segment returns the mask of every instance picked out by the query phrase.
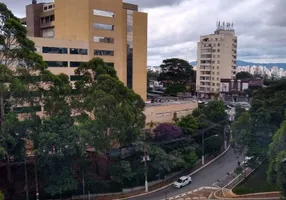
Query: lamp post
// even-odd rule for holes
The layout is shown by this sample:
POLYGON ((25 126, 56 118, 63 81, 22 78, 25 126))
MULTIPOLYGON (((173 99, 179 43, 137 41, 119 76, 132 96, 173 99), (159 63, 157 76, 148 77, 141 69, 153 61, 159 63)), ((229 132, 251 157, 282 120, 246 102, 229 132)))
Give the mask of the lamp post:
POLYGON ((145 192, 148 192, 148 170, 147 161, 150 161, 150 158, 148 154, 147 153, 146 138, 146 131, 144 134, 144 154, 142 162, 144 162, 144 168, 145 184, 145 192))

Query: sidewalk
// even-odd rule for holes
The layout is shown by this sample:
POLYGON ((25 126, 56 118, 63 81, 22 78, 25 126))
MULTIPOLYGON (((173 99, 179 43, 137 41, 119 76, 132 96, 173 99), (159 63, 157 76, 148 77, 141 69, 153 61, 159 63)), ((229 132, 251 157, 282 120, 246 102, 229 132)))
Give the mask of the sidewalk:
MULTIPOLYGON (((212 161, 221 156, 229 150, 229 146, 228 149, 221 152, 219 155, 215 156, 211 156, 205 159, 205 164, 204 166, 200 163, 190 169, 183 172, 179 174, 174 177, 164 181, 164 179, 162 182, 155 185, 149 187, 149 191, 147 194, 144 189, 136 191, 132 191, 132 192, 118 194, 106 196, 101 196, 91 197, 90 200, 110 200, 126 198, 135 196, 140 195, 148 194, 167 187, 180 177, 184 175, 188 175, 197 171, 201 168, 211 163, 212 161)), ((73 200, 82 200, 82 198, 75 198, 74 196, 73 200)))

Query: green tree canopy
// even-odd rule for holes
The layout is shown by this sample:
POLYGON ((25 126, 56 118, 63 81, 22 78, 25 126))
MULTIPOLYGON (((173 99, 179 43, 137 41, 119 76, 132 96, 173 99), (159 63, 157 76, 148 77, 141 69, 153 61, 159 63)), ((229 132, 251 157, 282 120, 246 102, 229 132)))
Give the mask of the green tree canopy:
POLYGON ((236 74, 236 79, 239 80, 249 79, 253 78, 252 74, 248 73, 250 72, 245 72, 243 71, 236 74))
POLYGON ((105 135, 109 145, 117 144, 124 145, 130 144, 133 141, 140 135, 141 131, 145 126, 145 116, 143 112, 144 111, 145 103, 138 94, 135 94, 133 90, 129 89, 119 80, 113 67, 106 65, 102 59, 95 58, 90 61, 81 65, 76 71, 77 75, 81 75, 83 78, 75 83, 77 93, 74 96, 72 100, 72 105, 78 114, 85 115, 87 111, 90 115, 95 117, 95 119, 89 119, 93 121, 84 123, 88 123, 84 132, 90 135, 91 139, 87 142, 92 146, 97 148, 98 139, 96 138, 105 135), (92 123, 97 129, 89 130, 93 127, 88 124, 92 123))
POLYGON ((286 120, 284 120, 281 125, 279 130, 277 131, 273 137, 272 143, 270 144, 268 154, 268 159, 270 163, 269 165, 268 174, 268 180, 272 183, 277 185, 280 186, 281 190, 282 191, 284 196, 286 196, 286 170, 285 163, 281 163, 286 157, 286 120))
POLYGON ((182 117, 177 124, 183 129, 184 133, 188 134, 192 134, 191 135, 196 133, 199 127, 199 123, 197 119, 193 115, 189 114, 189 115, 182 117))
POLYGON ((251 121, 250 116, 248 112, 243 112, 237 120, 233 123, 231 128, 232 128, 233 143, 235 151, 238 153, 242 155, 246 155, 247 148, 249 144, 250 140, 251 132, 251 121))

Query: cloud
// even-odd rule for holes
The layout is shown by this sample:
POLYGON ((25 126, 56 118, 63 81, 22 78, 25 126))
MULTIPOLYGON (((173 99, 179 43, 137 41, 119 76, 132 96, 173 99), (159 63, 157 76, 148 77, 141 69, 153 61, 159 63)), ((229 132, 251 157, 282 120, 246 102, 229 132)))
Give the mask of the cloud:
MULTIPOLYGON (((213 33, 216 27, 217 20, 234 22, 236 34, 238 37, 238 59, 250 61, 284 62, 286 53, 286 12, 284 11, 286 7, 286 0, 224 0, 124 0, 126 2, 138 4, 141 11, 148 13, 148 65, 159 65, 163 59, 174 57, 182 58, 191 61, 196 60, 197 54, 196 46, 200 36, 213 33)), ((25 5, 31 2, 31 0, 3 0, 16 15, 21 17, 25 15, 25 5)))

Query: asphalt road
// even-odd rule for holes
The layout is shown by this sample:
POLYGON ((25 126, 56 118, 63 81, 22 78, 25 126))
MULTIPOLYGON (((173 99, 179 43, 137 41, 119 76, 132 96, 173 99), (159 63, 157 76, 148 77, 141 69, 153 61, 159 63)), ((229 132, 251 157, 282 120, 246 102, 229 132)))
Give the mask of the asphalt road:
POLYGON ((172 186, 170 186, 157 192, 146 195, 140 196, 142 197, 130 198, 133 200, 159 200, 164 199, 167 197, 171 197, 184 193, 202 186, 210 186, 215 182, 225 177, 227 173, 233 171, 237 166, 237 161, 236 156, 231 148, 230 150, 217 160, 208 166, 198 172, 194 175, 192 177, 193 182, 189 185, 179 189, 175 188, 172 186))

